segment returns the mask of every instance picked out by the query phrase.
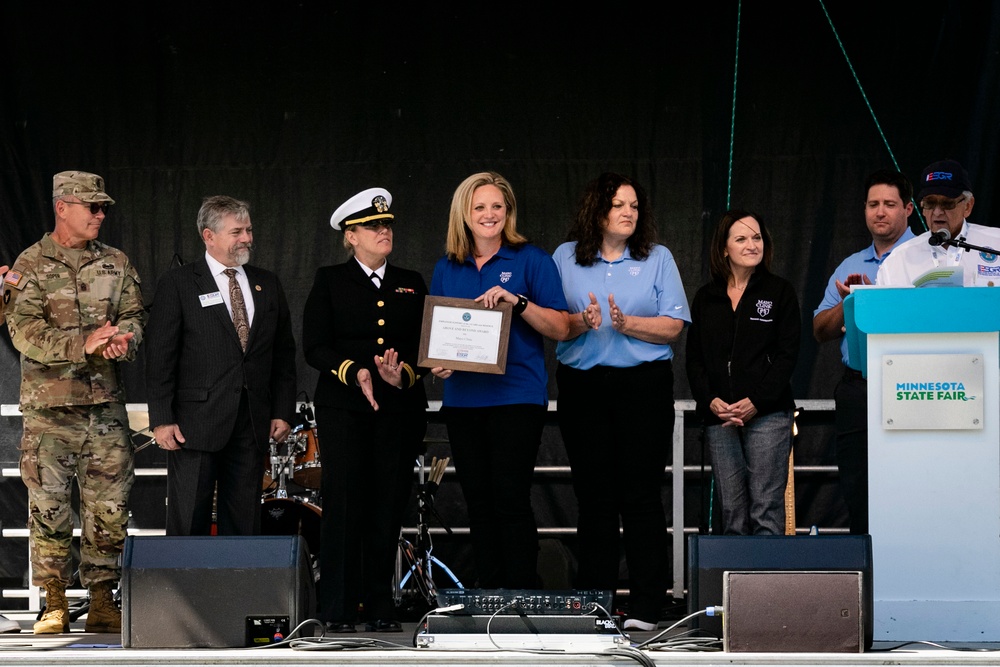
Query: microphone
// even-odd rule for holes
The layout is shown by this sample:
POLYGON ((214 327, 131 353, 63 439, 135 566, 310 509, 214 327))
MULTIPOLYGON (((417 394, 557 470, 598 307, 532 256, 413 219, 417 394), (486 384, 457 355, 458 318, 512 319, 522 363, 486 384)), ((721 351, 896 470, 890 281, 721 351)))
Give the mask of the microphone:
POLYGON ((940 246, 946 244, 951 239, 951 235, 948 229, 941 229, 940 231, 932 233, 927 242, 931 246, 940 246))

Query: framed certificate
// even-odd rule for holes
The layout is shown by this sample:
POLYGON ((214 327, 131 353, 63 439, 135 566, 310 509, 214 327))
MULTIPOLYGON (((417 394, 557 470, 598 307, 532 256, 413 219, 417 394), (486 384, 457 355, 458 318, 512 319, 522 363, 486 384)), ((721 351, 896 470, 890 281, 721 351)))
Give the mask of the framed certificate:
POLYGON ((512 315, 512 305, 505 301, 490 309, 470 299, 425 296, 418 365, 425 367, 441 367, 449 369, 495 374, 505 374, 506 361, 512 315))

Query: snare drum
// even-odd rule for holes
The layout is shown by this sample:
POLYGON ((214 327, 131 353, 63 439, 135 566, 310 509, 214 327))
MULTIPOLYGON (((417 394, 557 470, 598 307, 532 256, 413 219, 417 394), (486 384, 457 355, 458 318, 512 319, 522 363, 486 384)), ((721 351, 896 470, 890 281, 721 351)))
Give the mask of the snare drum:
POLYGON ((299 438, 297 445, 295 461, 292 478, 294 482, 305 488, 319 489, 321 485, 321 467, 319 443, 317 428, 305 429, 305 430, 298 434, 299 438))
POLYGON ((321 522, 322 510, 317 506, 307 502, 288 498, 272 498, 263 500, 261 511, 261 535, 299 535, 303 536, 313 558, 319 554, 320 546, 321 522))

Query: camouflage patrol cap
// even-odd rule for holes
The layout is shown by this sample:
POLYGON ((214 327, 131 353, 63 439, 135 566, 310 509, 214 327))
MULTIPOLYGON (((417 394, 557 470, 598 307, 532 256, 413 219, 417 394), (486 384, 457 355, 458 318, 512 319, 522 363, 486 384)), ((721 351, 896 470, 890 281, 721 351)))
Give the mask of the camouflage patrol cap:
POLYGON ((95 174, 77 171, 64 171, 53 175, 53 198, 69 195, 74 196, 87 203, 102 202, 114 204, 114 200, 106 194, 103 178, 95 174))

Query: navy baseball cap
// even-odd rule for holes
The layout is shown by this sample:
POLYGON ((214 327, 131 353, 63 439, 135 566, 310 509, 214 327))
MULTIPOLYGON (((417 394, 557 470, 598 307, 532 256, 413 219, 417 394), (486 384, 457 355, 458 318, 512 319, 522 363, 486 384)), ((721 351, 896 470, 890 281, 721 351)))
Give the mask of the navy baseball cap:
POLYGON ((939 195, 951 198, 958 198, 966 191, 972 191, 971 183, 968 174, 961 164, 954 160, 943 160, 932 163, 923 169, 919 183, 918 202, 928 195, 939 195))

